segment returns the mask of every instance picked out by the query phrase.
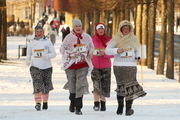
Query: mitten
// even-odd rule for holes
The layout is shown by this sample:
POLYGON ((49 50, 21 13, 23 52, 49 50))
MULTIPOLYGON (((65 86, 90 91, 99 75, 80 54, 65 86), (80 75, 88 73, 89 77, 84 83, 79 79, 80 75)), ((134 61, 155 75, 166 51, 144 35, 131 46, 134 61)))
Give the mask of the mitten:
POLYGON ((48 54, 44 54, 43 57, 45 59, 49 59, 49 55, 48 54))
POLYGON ((28 67, 31 63, 31 61, 30 60, 26 60, 26 64, 28 67))

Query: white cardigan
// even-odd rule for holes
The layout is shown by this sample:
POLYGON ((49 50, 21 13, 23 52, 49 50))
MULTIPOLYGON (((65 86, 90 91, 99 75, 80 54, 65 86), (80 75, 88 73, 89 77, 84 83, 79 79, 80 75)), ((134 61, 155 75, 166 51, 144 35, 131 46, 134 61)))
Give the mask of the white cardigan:
POLYGON ((136 66, 137 64, 136 59, 134 58, 140 57, 140 48, 134 49, 133 47, 132 50, 132 55, 131 53, 132 57, 122 58, 121 54, 118 54, 117 52, 118 48, 115 48, 114 44, 108 44, 108 45, 105 50, 105 53, 108 55, 114 55, 114 60, 113 65, 116 66, 136 66))
POLYGON ((34 39, 29 41, 31 42, 28 44, 27 51, 27 55, 26 60, 32 61, 31 62, 31 66, 38 67, 36 68, 42 69, 46 69, 52 67, 51 60, 49 60, 56 57, 56 53, 54 47, 49 39, 42 37, 44 38, 42 38, 38 40, 34 39), (48 54, 49 58, 50 59, 46 59, 42 57, 43 55, 44 54, 48 54), (39 53, 34 51, 40 51, 39 53), (40 54, 43 54, 39 56, 36 56, 40 54))
MULTIPOLYGON (((77 59, 71 59, 70 54, 71 53, 73 53, 74 45, 75 44, 77 44, 77 36, 71 31, 65 38, 60 48, 60 53, 62 54, 62 58, 63 62, 62 69, 64 70, 70 67, 73 63, 78 62, 79 62, 80 58, 81 58, 81 54, 79 54, 77 59)), ((94 46, 92 40, 92 38, 86 33, 82 33, 82 39, 80 39, 81 43, 81 44, 85 44, 86 46, 85 50, 86 52, 87 53, 82 53, 85 57, 85 59, 89 67, 88 75, 90 75, 90 74, 93 69, 93 67, 91 59, 89 59, 88 52, 90 52, 90 53, 94 50, 94 46)))

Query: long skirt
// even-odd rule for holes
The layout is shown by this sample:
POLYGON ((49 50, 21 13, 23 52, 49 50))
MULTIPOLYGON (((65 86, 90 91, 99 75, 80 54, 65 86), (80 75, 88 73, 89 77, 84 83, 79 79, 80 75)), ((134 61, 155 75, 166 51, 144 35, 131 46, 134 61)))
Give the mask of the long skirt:
POLYGON ((52 67, 47 69, 40 69, 36 67, 32 66, 30 68, 30 72, 33 82, 33 90, 34 88, 33 94, 41 92, 44 94, 46 93, 50 93, 48 92, 54 89, 54 87, 53 89, 52 78, 52 67))
POLYGON ((85 94, 88 94, 89 92, 89 85, 87 80, 88 68, 90 67, 83 67, 85 68, 77 69, 66 69, 65 72, 66 73, 68 82, 65 84, 63 88, 67 90, 69 90, 70 93, 75 93, 75 98, 77 98, 81 97, 85 94))
POLYGON ((56 43, 56 35, 54 34, 50 34, 50 39, 53 45, 56 43))
POLYGON ((113 66, 114 72, 116 79, 117 87, 115 91, 116 91, 118 96, 124 96, 126 101, 129 100, 133 100, 137 98, 142 97, 146 95, 146 91, 145 93, 141 85, 140 86, 136 78, 137 71, 137 67, 135 66, 113 66))
POLYGON ((99 69, 94 68, 91 74, 91 78, 93 82, 93 86, 94 90, 91 92, 96 92, 100 95, 104 96, 105 97, 110 97, 110 93, 111 77, 111 68, 107 68, 99 69))

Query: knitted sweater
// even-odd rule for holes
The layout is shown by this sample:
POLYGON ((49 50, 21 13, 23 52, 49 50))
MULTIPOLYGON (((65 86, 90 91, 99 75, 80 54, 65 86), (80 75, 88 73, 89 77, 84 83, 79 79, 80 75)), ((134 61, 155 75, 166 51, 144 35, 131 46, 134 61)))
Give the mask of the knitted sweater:
POLYGON ((109 55, 114 55, 114 60, 113 65, 116 66, 136 66, 136 59, 134 58, 140 57, 140 48, 135 48, 137 49, 133 48, 130 48, 130 52, 129 51, 125 51, 124 53, 118 54, 117 52, 118 48, 117 47, 116 49, 114 44, 108 44, 108 45, 105 50, 105 53, 109 55), (126 56, 125 53, 128 52, 130 53, 128 53, 129 55, 130 56, 126 56))

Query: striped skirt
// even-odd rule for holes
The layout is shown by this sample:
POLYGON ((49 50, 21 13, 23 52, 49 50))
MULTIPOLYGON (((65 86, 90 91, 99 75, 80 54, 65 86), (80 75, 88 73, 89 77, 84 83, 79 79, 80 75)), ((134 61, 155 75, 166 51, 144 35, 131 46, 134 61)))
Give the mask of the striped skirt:
POLYGON ((54 87, 53 89, 52 78, 52 67, 47 69, 40 69, 36 67, 32 66, 30 68, 30 72, 33 82, 33 90, 34 88, 33 94, 41 92, 44 94, 46 93, 50 93, 48 92, 54 89, 54 87))
POLYGON ((116 91, 118 96, 124 96, 127 102, 127 100, 133 100, 137 98, 142 97, 146 95, 146 91, 145 93, 141 85, 140 86, 136 78, 137 71, 137 67, 135 66, 113 66, 114 72, 114 74, 116 78, 117 87, 115 91, 116 91))

